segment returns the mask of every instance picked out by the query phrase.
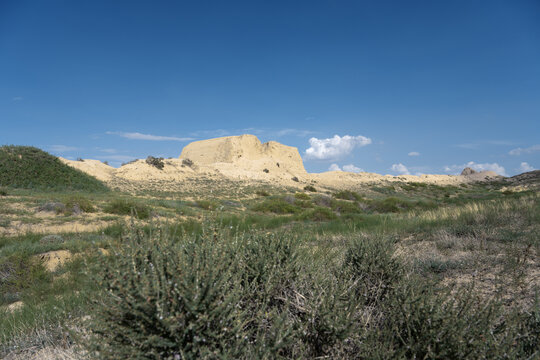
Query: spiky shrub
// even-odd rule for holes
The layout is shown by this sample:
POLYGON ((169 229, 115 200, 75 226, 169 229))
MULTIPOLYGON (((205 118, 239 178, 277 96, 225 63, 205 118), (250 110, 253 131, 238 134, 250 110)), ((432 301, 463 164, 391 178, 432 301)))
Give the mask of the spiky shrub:
POLYGON ((266 235, 228 237, 216 231, 204 230, 201 236, 174 236, 162 230, 149 234, 133 229, 111 258, 104 260, 96 272, 99 285, 103 290, 95 299, 89 327, 91 336, 84 344, 95 358, 194 359, 238 358, 242 359, 307 358, 335 355, 351 335, 355 307, 348 297, 348 284, 340 284, 331 272, 321 273, 317 264, 307 266, 306 249, 293 237, 266 235))
POLYGON ((242 326, 235 307, 239 300, 238 286, 230 271, 233 257, 222 257, 222 248, 218 243, 213 246, 205 246, 196 237, 180 243, 167 236, 147 236, 133 231, 125 244, 103 267, 103 272, 98 284, 105 290, 104 297, 95 303, 96 312, 91 326, 93 338, 88 349, 97 357, 105 359, 119 358, 176 359, 212 358, 220 354, 237 355, 240 347, 236 338, 242 326))
POLYGON ((362 236, 352 240, 345 254, 343 265, 343 276, 352 280, 354 285, 353 289, 365 305, 371 306, 379 304, 390 292, 399 282, 404 275, 405 270, 399 260, 394 255, 394 240, 388 237, 376 236, 362 236))

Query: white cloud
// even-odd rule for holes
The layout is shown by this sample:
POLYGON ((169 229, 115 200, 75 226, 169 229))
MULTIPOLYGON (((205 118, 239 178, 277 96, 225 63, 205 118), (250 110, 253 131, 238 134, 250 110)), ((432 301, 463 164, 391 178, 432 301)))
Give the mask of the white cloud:
POLYGON ((540 145, 534 145, 527 148, 519 148, 513 149, 508 153, 511 155, 519 155, 523 153, 525 154, 529 154, 535 152, 540 151, 540 145))
POLYGON ((420 153, 415 151, 411 151, 413 152, 409 152, 408 155, 409 156, 420 156, 420 153))
POLYGON ((355 166, 356 165, 350 164, 348 165, 344 165, 343 167, 343 171, 350 172, 359 173, 364 171, 363 169, 355 166))
POLYGON ((19 96, 15 96, 17 97, 13 97, 12 100, 13 102, 22 101, 23 99, 23 97, 19 96))
POLYGON ((393 164, 391 167, 391 170, 401 175, 410 175, 410 173, 407 167, 401 163, 397 164, 393 164))
POLYGON ((75 151, 79 149, 76 147, 69 146, 63 145, 52 145, 47 148, 54 152, 58 153, 62 153, 75 151))
POLYGON ((331 171, 342 171, 342 169, 337 165, 339 164, 334 163, 332 164, 331 164, 328 170, 331 171))
POLYGON ((361 147, 372 143, 371 139, 360 135, 358 136, 352 136, 346 135, 342 137, 335 134, 333 138, 320 139, 313 137, 309 139, 310 147, 305 152, 307 158, 323 160, 333 159, 337 159, 345 155, 350 154, 355 147, 361 147))
POLYGON ((497 163, 476 163, 471 161, 466 164, 460 165, 452 165, 444 167, 444 171, 455 175, 459 175, 464 168, 469 167, 476 171, 493 171, 502 176, 507 176, 505 168, 497 163))
POLYGON ((115 132, 107 131, 106 134, 111 135, 117 135, 128 139, 137 140, 161 141, 186 141, 195 140, 192 138, 186 137, 180 138, 182 137, 161 136, 157 135, 144 134, 136 132, 115 132))
POLYGON ((535 168, 530 165, 526 162, 521 162, 519 170, 523 172, 527 172, 531 171, 536 170, 535 168))
POLYGON ((340 171, 357 173, 365 171, 362 168, 356 167, 354 164, 344 165, 342 169, 338 164, 334 163, 332 164, 331 164, 328 170, 331 171, 340 171))

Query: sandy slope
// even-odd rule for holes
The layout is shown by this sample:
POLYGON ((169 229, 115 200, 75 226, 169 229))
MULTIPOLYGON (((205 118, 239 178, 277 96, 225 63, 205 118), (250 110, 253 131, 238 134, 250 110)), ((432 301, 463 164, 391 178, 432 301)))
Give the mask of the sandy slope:
POLYGON ((158 181, 180 184, 196 183, 197 179, 209 178, 261 182, 265 182, 280 186, 293 186, 302 187, 307 183, 313 183, 321 187, 336 188, 353 188, 361 184, 392 182, 418 182, 442 185, 456 185, 469 182, 490 180, 500 176, 492 172, 483 172, 465 176, 441 175, 424 175, 418 176, 408 175, 396 176, 367 173, 353 173, 336 171, 313 174, 306 173, 298 149, 272 141, 263 144, 254 135, 243 135, 198 141, 191 143, 184 148, 179 158, 163 160, 166 166, 161 170, 149 165, 143 160, 138 160, 116 169, 95 160, 73 161, 60 158, 65 163, 108 183, 134 182, 142 185, 158 181), (185 165, 192 162, 191 166, 185 165))

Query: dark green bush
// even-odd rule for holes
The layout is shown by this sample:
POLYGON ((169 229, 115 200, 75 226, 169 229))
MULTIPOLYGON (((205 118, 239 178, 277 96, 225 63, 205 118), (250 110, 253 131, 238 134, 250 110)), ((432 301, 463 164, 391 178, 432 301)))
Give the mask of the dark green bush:
POLYGON ((262 212, 270 212, 278 214, 294 214, 299 212, 300 208, 288 202, 281 198, 272 198, 264 200, 264 201, 253 206, 252 210, 262 212))
POLYGON ((150 217, 151 213, 150 207, 145 204, 140 203, 130 200, 121 199, 117 199, 108 203, 104 208, 104 212, 113 214, 122 215, 133 215, 140 219, 146 219, 150 217))
POLYGON ((317 192, 316 188, 314 186, 310 185, 306 185, 304 188, 305 191, 316 192, 317 192))
POLYGON ((331 205, 333 210, 337 212, 342 215, 347 214, 356 214, 364 212, 356 205, 358 204, 348 201, 334 200, 331 205))
POLYGON ((162 157, 158 158, 152 156, 148 156, 146 160, 146 162, 147 164, 155 167, 160 170, 162 170, 163 169, 165 165, 162 157))
POLYGON ((383 200, 373 200, 370 205, 370 208, 375 211, 381 213, 395 213, 400 212, 409 208, 410 204, 408 201, 399 199, 394 197, 389 197, 383 200))
POLYGON ((333 194, 333 197, 340 199, 354 201, 359 201, 363 200, 363 197, 359 194, 353 191, 347 190, 343 190, 333 194))
POLYGON ((299 192, 298 192, 294 194, 295 198, 299 200, 311 200, 311 198, 308 194, 299 192))
POLYGON ((7 196, 8 194, 7 190, 1 187, 0 188, 0 196, 7 196))

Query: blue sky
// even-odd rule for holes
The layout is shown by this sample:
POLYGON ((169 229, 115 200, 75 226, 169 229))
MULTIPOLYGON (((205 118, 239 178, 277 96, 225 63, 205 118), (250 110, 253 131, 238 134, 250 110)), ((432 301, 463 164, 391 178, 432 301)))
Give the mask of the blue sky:
POLYGON ((256 134, 262 141, 275 140, 298 148, 310 173, 335 169, 395 174, 406 173, 457 173, 467 164, 479 170, 487 169, 510 175, 540 167, 540 1, 523 1, 312 1, 43 1, 7 0, 0 2, 0 144, 34 145, 59 156, 102 159, 116 165, 134 158, 153 156, 178 157, 184 146, 192 140, 246 133, 256 134))

